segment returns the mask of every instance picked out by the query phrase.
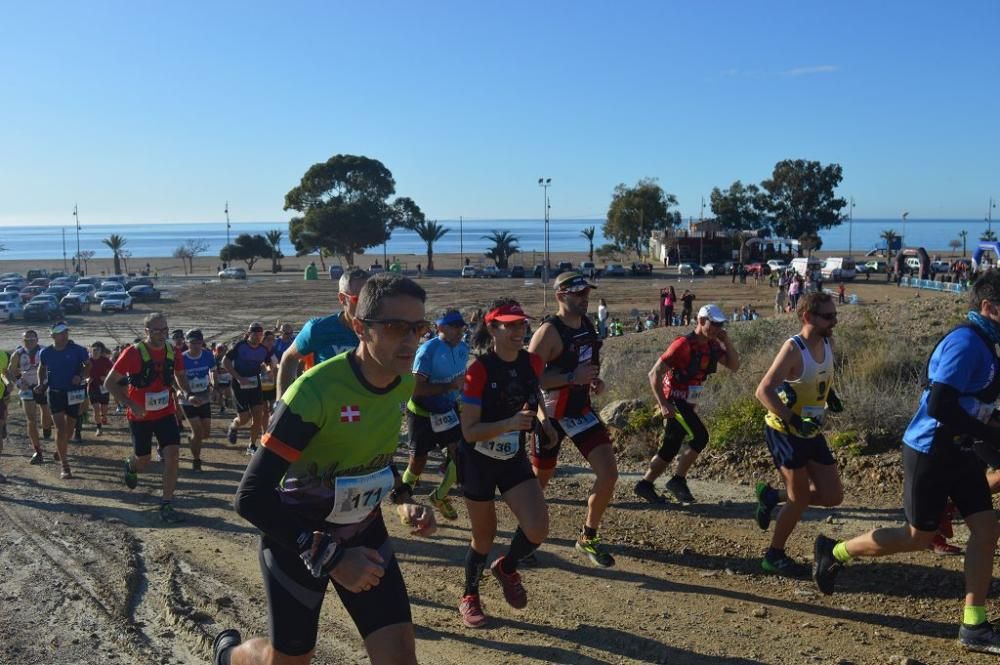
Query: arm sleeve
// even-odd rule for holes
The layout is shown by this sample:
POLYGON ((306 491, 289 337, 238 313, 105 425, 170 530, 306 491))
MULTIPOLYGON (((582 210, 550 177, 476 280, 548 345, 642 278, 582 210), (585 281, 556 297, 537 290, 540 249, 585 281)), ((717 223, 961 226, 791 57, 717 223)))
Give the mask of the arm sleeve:
POLYGON ((944 383, 935 383, 931 387, 927 405, 927 411, 928 415, 944 425, 952 429, 955 433, 969 435, 989 443, 999 443, 997 431, 968 413, 959 403, 960 394, 958 390, 944 383))
POLYGON ((309 530, 297 520, 294 512, 289 510, 283 505, 276 489, 290 465, 289 462, 265 447, 260 449, 251 459, 245 471, 234 500, 234 506, 237 513, 258 528, 268 537, 282 546, 298 552, 297 539, 302 532, 309 530))
POLYGON ((483 392, 486 381, 486 373, 485 366, 478 360, 471 365, 466 373, 464 387, 461 401, 476 405, 481 405, 483 392))

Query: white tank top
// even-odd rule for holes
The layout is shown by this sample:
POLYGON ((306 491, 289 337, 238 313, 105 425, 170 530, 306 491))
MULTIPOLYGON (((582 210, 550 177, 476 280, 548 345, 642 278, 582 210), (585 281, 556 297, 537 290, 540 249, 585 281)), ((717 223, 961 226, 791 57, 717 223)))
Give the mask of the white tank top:
POLYGON ((25 347, 19 346, 15 351, 22 380, 26 386, 31 387, 38 385, 38 368, 41 352, 44 347, 37 345, 33 359, 25 347))

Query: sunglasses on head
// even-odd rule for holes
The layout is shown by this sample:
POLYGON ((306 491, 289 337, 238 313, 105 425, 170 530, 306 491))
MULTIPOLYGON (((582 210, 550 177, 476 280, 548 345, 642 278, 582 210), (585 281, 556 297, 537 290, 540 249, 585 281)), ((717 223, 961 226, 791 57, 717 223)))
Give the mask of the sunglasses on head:
POLYGON ((430 328, 430 322, 426 320, 414 321, 409 321, 401 319, 361 319, 367 325, 379 325, 391 336, 401 338, 409 333, 413 333, 418 338, 426 334, 430 328))

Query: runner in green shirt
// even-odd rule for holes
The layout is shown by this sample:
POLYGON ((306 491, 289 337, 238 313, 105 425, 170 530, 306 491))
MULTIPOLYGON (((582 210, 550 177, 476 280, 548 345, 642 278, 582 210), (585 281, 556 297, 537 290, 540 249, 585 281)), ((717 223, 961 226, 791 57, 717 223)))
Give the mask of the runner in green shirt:
POLYGON ((321 363, 298 378, 280 398, 261 446, 248 465, 235 500, 238 513, 262 531, 259 556, 269 609, 269 639, 255 639, 242 644, 237 630, 224 630, 215 637, 214 665, 241 665, 266 662, 309 663, 314 652, 322 601, 330 581, 360 632, 373 665, 416 664, 414 632, 406 588, 385 527, 380 505, 387 494, 402 502, 397 509, 404 521, 414 526, 414 534, 431 535, 436 527, 432 510, 413 502, 407 493, 392 492, 402 483, 391 461, 398 444, 402 413, 414 387, 410 371, 420 339, 427 330, 423 289, 407 278, 385 273, 370 280, 361 291, 353 327, 359 338, 358 348, 321 363))

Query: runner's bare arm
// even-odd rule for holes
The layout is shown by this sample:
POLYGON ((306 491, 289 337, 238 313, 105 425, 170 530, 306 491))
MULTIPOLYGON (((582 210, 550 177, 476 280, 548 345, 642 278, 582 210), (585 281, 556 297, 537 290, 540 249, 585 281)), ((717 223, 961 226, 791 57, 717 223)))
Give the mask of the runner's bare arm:
POLYGON ((144 407, 128 398, 126 386, 121 383, 126 377, 114 370, 111 370, 105 379, 104 385, 111 395, 116 399, 118 403, 129 406, 136 413, 144 412, 144 407))
MULTIPOLYGON (((555 367, 545 370, 540 379, 541 388, 548 389, 560 388, 571 384, 580 385, 586 385, 598 377, 599 367, 590 363, 579 365, 574 372, 571 381, 569 374, 555 367)), ((545 323, 536 330, 529 343, 528 351, 537 354, 547 363, 551 362, 563 352, 562 341, 556 328, 549 323, 545 323)))
POLYGON ((47 384, 47 369, 44 363, 39 362, 37 373, 38 379, 38 386, 44 388, 47 384))
POLYGON ((726 352, 724 356, 719 359, 719 363, 726 367, 733 372, 737 372, 740 367, 740 356, 738 350, 729 337, 727 331, 723 329, 719 336, 719 341, 724 345, 726 352))
POLYGON ((223 366, 226 370, 233 378, 238 384, 245 378, 235 370, 233 362, 229 357, 224 357, 223 362, 223 366))
POLYGON ((773 362, 756 389, 755 395, 759 402, 769 411, 787 422, 794 415, 790 408, 784 404, 778 396, 777 389, 784 381, 798 377, 802 370, 801 363, 801 356, 791 340, 786 340, 773 362))
POLYGON ((282 395, 291 385, 297 377, 301 361, 303 357, 297 348, 296 344, 293 342, 283 353, 280 360, 276 383, 276 398, 280 400, 282 395))
POLYGON ((672 417, 674 409, 673 405, 663 394, 663 382, 666 375, 669 370, 669 366, 662 358, 658 358, 650 370, 648 374, 649 381, 652 392, 663 415, 667 417, 672 417))
POLYGON ((186 371, 180 370, 175 370, 175 377, 177 381, 178 385, 182 392, 186 395, 190 392, 188 379, 187 378, 186 371))

